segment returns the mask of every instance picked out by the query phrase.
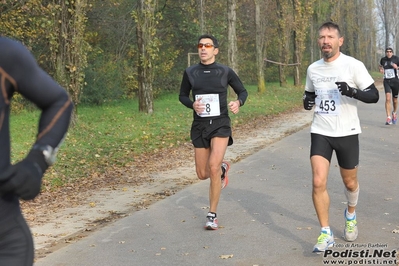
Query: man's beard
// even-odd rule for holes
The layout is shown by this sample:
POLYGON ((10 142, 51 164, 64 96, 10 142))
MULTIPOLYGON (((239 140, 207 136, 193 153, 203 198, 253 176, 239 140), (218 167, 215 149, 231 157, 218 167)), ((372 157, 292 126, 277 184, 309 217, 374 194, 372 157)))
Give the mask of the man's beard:
POLYGON ((322 52, 323 56, 324 59, 328 59, 333 57, 335 54, 336 53, 330 52, 322 52))

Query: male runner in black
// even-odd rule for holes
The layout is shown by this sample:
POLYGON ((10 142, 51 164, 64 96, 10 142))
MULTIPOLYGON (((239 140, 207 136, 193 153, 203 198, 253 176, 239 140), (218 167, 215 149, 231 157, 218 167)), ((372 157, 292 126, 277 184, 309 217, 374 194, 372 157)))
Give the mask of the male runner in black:
POLYGON ((399 58, 393 54, 393 48, 387 48, 385 57, 381 58, 379 68, 381 73, 384 74, 384 81, 383 81, 386 99, 385 106, 386 113, 387 117, 386 121, 386 125, 396 124, 397 120, 398 95, 399 89, 398 69, 399 65, 399 58), (392 108, 392 113, 390 112, 392 108))
POLYGON ((205 228, 209 230, 214 230, 218 229, 218 222, 216 212, 222 188, 226 186, 228 182, 227 172, 229 168, 229 164, 223 160, 227 147, 233 144, 231 125, 228 110, 235 114, 239 113, 239 108, 244 104, 247 98, 248 94, 237 74, 230 68, 226 66, 215 62, 215 57, 219 51, 217 39, 211 35, 201 35, 198 40, 198 52, 200 59, 200 63, 187 68, 184 73, 181 85, 179 99, 182 104, 193 110, 193 116, 194 118, 191 129, 191 138, 194 148, 195 156, 196 172, 199 179, 204 180, 210 178, 210 188, 209 193, 210 207, 207 217, 205 228), (238 96, 237 100, 227 103, 228 87, 230 85, 238 96), (191 92, 194 100, 190 99, 190 92, 191 92))
POLYGON ((4 37, 0 37, 0 265, 9 266, 29 266, 33 264, 34 253, 33 240, 29 229, 22 215, 18 199, 29 200, 35 198, 40 192, 42 176, 46 170, 54 161, 59 146, 66 134, 69 126, 73 105, 66 91, 55 82, 45 71, 40 68, 32 55, 21 43, 4 37), (11 166, 10 149, 10 131, 9 127, 10 101, 16 91, 24 97, 34 103, 41 111, 37 138, 26 158, 11 166))

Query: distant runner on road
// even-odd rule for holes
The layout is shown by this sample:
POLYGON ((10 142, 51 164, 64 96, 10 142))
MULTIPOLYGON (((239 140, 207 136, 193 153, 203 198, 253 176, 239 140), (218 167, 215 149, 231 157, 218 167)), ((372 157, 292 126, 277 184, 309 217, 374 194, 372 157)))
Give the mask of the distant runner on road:
POLYGON ((393 55, 393 49, 388 47, 385 51, 387 56, 381 58, 379 68, 380 72, 384 75, 384 79, 383 83, 384 87, 386 100, 385 103, 385 109, 387 118, 386 119, 386 125, 396 124, 397 120, 398 97, 399 87, 398 69, 399 65, 399 58, 395 55, 393 55))
POLYGON ((359 162, 359 140, 358 135, 361 131, 357 110, 357 100, 367 103, 376 103, 379 99, 379 94, 372 78, 362 62, 340 52, 340 48, 344 41, 338 25, 332 22, 326 22, 319 29, 318 44, 322 53, 323 58, 313 63, 308 67, 303 101, 304 109, 309 110, 314 109, 314 115, 311 127, 311 140, 310 157, 313 179, 313 185, 312 196, 314 205, 321 228, 320 234, 312 252, 323 252, 334 244, 334 236, 329 224, 329 205, 330 201, 327 189, 328 174, 333 151, 335 151, 339 166, 342 179, 345 186, 345 193, 347 200, 347 207, 344 212, 345 223, 344 236, 347 241, 355 241, 358 235, 357 221, 355 210, 358 201, 359 191, 359 185, 357 175, 357 169, 359 162))

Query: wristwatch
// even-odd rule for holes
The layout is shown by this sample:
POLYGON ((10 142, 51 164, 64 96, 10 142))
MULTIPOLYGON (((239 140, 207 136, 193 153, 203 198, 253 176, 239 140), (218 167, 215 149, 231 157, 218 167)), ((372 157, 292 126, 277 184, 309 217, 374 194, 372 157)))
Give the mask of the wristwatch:
POLYGON ((39 150, 42 152, 45 160, 48 165, 49 166, 53 165, 55 162, 58 149, 54 149, 49 145, 43 145, 35 144, 32 149, 39 150))

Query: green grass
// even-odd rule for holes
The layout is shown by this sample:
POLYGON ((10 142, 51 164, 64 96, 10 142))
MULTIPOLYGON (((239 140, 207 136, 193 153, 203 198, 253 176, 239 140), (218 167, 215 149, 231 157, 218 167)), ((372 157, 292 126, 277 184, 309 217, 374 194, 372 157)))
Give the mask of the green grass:
MULTIPOLYGON (((45 179, 50 188, 64 185, 69 182, 123 168, 131 165, 135 158, 143 154, 157 152, 168 148, 177 146, 190 141, 189 134, 192 118, 192 111, 181 104, 177 93, 162 96, 154 101, 154 113, 151 115, 139 113, 137 100, 116 102, 102 106, 79 106, 77 112, 77 123, 70 129, 67 137, 58 154, 56 163, 46 174, 45 179)), ((303 86, 299 88, 290 87, 284 88, 268 83, 266 93, 258 94, 256 86, 246 86, 249 96, 245 105, 237 115, 231 115, 233 127, 237 127, 249 120, 264 116, 274 115, 301 106, 302 100, 303 86)), ((23 111, 11 116, 12 156, 12 161, 16 162, 24 157, 32 145, 36 133, 39 111, 30 112, 23 111)))
POLYGON ((374 72, 370 72, 370 76, 371 75, 373 79, 381 79, 382 78, 382 74, 381 73, 377 71, 372 71, 374 72))

